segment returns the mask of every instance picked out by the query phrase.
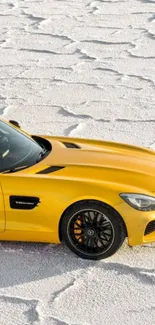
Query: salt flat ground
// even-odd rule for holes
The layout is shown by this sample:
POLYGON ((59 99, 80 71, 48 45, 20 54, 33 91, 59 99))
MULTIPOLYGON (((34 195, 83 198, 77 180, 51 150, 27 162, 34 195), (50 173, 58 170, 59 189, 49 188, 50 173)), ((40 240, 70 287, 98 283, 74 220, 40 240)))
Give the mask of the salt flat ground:
MULTIPOLYGON (((40 134, 62 135, 104 139, 131 143, 155 148, 155 0, 149 0, 42 0, 0 0, 0 113, 6 118, 17 119, 27 131, 40 134)), ((96 325, 155 324, 155 248, 154 244, 131 249, 125 244, 117 254, 107 260, 96 262, 80 260, 63 245, 52 245, 13 243, 0 243, 0 325, 96 325)))

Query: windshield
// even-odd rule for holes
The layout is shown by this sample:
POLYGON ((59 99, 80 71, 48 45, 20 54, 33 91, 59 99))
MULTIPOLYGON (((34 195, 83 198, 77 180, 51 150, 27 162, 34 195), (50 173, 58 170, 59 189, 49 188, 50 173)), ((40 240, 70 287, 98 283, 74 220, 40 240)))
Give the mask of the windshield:
POLYGON ((39 142, 39 144, 35 141, 13 127, 2 121, 0 121, 0 172, 3 172, 10 169, 15 169, 19 167, 25 166, 25 168, 35 164, 40 161, 43 157, 43 156, 47 151, 44 145, 42 146, 39 142))

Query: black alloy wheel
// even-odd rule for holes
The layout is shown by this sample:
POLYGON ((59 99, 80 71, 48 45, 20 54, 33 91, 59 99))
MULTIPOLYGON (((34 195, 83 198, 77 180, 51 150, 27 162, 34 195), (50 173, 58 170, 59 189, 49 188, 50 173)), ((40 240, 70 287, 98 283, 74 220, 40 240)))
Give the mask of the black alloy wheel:
POLYGON ((72 251, 81 257, 94 260, 108 257, 114 254, 123 242, 126 236, 126 229, 123 221, 121 218, 113 209, 105 207, 103 204, 97 201, 83 201, 76 204, 68 210, 66 214, 62 220, 62 234, 63 238, 72 251))

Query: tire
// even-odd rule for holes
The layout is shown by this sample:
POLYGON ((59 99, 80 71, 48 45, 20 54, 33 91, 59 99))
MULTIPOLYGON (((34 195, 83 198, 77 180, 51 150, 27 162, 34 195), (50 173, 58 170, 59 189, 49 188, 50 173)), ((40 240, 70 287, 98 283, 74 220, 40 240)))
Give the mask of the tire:
POLYGON ((82 258, 86 259, 95 260, 103 259, 109 257, 115 253, 121 246, 126 236, 126 228, 124 222, 117 212, 112 208, 97 201, 82 201, 75 204, 68 209, 65 213, 62 218, 61 225, 61 230, 62 238, 70 249, 76 254, 82 258))

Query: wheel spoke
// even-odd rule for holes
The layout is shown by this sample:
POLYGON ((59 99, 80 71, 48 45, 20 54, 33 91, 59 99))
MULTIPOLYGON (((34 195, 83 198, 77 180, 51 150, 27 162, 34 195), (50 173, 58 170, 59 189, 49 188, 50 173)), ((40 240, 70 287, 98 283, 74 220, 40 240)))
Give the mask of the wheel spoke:
POLYGON ((97 248, 98 246, 98 240, 96 236, 94 239, 94 243, 96 246, 97 248))
POLYGON ((100 227, 104 221, 103 222, 103 217, 99 212, 100 218, 98 224, 100 227))
POLYGON ((87 252, 88 250, 89 239, 88 237, 85 241, 86 249, 87 252))
POLYGON ((99 213, 98 212, 94 212, 93 224, 96 225, 98 221, 97 221, 99 213))
MULTIPOLYGON (((78 218, 76 218, 76 221, 78 222, 79 221, 81 223, 81 225, 86 223, 84 223, 82 214, 78 216, 78 218)), ((78 223, 77 223, 78 224, 78 223)))
POLYGON ((77 226, 73 229, 82 229, 82 225, 81 225, 76 222, 73 224, 77 226))
POLYGON ((99 246, 100 250, 104 248, 102 247, 106 248, 106 246, 104 242, 101 238, 98 238, 98 239, 101 244, 100 248, 99 246))
POLYGON ((84 212, 81 213, 82 217, 82 222, 84 226, 86 226, 88 222, 87 223, 87 218, 88 218, 85 214, 84 212))
POLYGON ((100 235, 100 239, 107 242, 108 243, 109 242, 109 238, 108 238, 104 235, 100 235))
POLYGON ((110 233, 111 234, 104 232, 106 231, 102 231, 102 235, 103 234, 106 236, 111 237, 112 234, 110 233))
POLYGON ((90 245, 93 249, 94 245, 94 238, 90 238, 90 245))
POLYGON ((95 238, 93 238, 91 239, 90 240, 91 252, 93 252, 96 246, 95 242, 95 238))
POLYGON ((88 215, 88 219, 90 224, 92 224, 91 212, 89 210, 88 215))
POLYGON ((78 242, 80 242, 78 241, 84 237, 84 234, 81 234, 77 239, 78 242))
POLYGON ((106 221, 100 225, 100 229, 102 230, 107 229, 111 229, 111 225, 109 221, 106 221))

